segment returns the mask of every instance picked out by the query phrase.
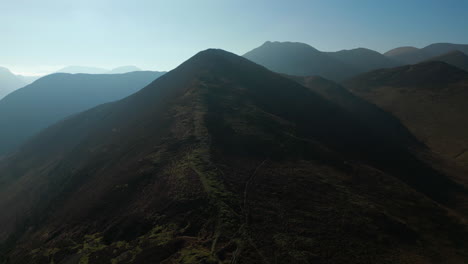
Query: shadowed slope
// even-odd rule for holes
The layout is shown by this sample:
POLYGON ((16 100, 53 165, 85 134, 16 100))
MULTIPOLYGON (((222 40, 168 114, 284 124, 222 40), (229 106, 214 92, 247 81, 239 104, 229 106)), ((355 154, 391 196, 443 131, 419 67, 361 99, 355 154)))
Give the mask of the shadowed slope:
POLYGON ((441 153, 445 158, 457 161, 461 164, 468 165, 468 157, 466 151, 468 147, 468 141, 466 136, 468 132, 468 126, 466 122, 466 116, 468 112, 466 101, 468 97, 468 72, 442 62, 427 62, 415 65, 407 66, 392 69, 375 71, 361 75, 347 82, 347 86, 356 94, 390 112, 400 119, 417 137, 435 151, 441 153))
POLYGON ((418 144, 406 140, 397 141, 375 130, 338 105, 302 86, 236 55, 219 50, 208 50, 198 54, 135 94, 115 103, 105 104, 63 121, 44 131, 13 156, 0 161, 0 238, 7 239, 2 250, 11 263, 78 263, 160 263, 311 263, 361 263, 365 262, 396 263, 419 262, 426 263, 458 263, 466 260, 466 226, 463 215, 453 210, 466 196, 463 189, 415 158, 406 148, 419 148, 418 144))
POLYGON ((460 51, 456 50, 457 51, 452 51, 448 53, 429 59, 428 61, 439 61, 444 62, 453 66, 455 66, 466 71, 468 71, 468 55, 460 51))

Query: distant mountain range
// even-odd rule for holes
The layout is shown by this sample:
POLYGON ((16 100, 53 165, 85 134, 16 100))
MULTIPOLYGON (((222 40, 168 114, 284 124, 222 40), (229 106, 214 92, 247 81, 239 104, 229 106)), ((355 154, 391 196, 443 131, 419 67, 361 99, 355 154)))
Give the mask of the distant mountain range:
POLYGON ((425 61, 431 59, 431 58, 440 56, 453 51, 458 51, 468 54, 468 44, 438 43, 432 44, 420 49, 413 47, 402 47, 391 50, 383 54, 387 57, 405 64, 413 64, 425 61))
POLYGON ((28 84, 40 77, 38 77, 16 75, 6 68, 2 67, 0 67, 0 99, 1 99, 11 92, 28 84))
POLYGON ((0 156, 7 153, 20 145, 33 135, 43 129, 68 116, 88 109, 97 105, 121 99, 139 90, 162 75, 162 72, 133 72, 131 73, 113 75, 107 74, 103 75, 95 74, 69 74, 59 73, 46 76, 25 87, 15 91, 0 101, 0 156))
MULTIPOLYGON (((465 186, 452 180, 451 175, 435 170, 423 154, 430 151, 403 127, 398 119, 352 94, 338 84, 318 77, 297 77, 280 75, 239 56, 220 50, 205 50, 139 91, 119 101, 101 105, 61 121, 44 130, 10 155, 0 160, 0 241, 5 241, 0 248, 0 256, 10 264, 39 263, 399 263, 467 263, 468 231, 466 220, 468 192, 465 186)), ((433 63, 379 71, 359 77, 355 83, 381 83, 395 87, 412 87, 420 77, 422 83, 442 84, 450 80, 457 83, 465 78, 464 72, 443 63, 433 63)), ((308 65, 307 58, 314 58, 339 63, 337 59, 299 44, 302 53, 283 53, 300 61, 300 54, 306 54, 304 65, 308 65)), ((40 79, 35 85, 59 79, 81 78, 87 81, 104 76, 59 74, 40 79)), ((59 84, 48 96, 37 99, 38 93, 26 97, 29 101, 42 102, 65 89, 60 79, 59 84)), ((266 60, 264 53, 257 51, 245 57, 261 58, 279 67, 276 60, 266 60)), ((68 93, 90 86, 82 84, 69 88, 68 93)), ((134 84, 134 81, 113 80, 119 84, 134 84)), ((98 85, 87 89, 93 93, 103 88, 98 85)), ((268 53, 277 49, 276 44, 268 44, 268 53)), ((123 78, 128 75, 106 75, 106 78, 123 78)), ((73 103, 69 100, 58 99, 64 105, 73 103)))
POLYGON ((359 74, 373 70, 384 68, 389 68, 431 60, 442 60, 459 67, 464 67, 463 58, 456 59, 440 58, 440 56, 451 52, 458 51, 468 55, 468 45, 450 44, 432 44, 422 49, 418 49, 413 47, 403 47, 392 50, 384 54, 369 49, 361 48, 331 52, 322 52, 304 43, 288 42, 271 42, 269 41, 242 56, 273 71, 290 75, 303 76, 312 76, 317 75, 335 81, 342 81, 359 74))
POLYGON ((363 48, 333 52, 322 52, 304 43, 286 42, 270 42, 268 41, 261 46, 243 55, 245 58, 264 66, 276 72, 292 75, 305 76, 318 75, 331 80, 343 80, 360 73, 379 68, 387 68, 397 66, 401 64, 375 51, 363 48))
POLYGON ((66 73, 75 74, 79 73, 92 74, 119 74, 137 71, 142 71, 142 70, 135 66, 124 66, 115 68, 111 70, 96 67, 78 66, 68 66, 66 67, 61 69, 56 72, 59 73, 66 73))

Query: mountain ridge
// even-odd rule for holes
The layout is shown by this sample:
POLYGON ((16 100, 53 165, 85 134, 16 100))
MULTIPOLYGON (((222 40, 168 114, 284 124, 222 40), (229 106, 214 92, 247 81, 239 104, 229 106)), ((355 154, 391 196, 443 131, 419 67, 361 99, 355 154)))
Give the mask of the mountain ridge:
POLYGON ((413 157, 405 144, 387 143, 389 135, 371 130, 370 126, 310 89, 234 54, 219 50, 208 50, 199 53, 136 93, 119 101, 102 105, 58 123, 38 135, 15 154, 0 161, 0 238, 11 237, 2 250, 13 264, 34 260, 38 263, 57 263, 78 262, 101 263, 109 259, 131 263, 155 263, 165 261, 169 263, 265 262, 300 263, 327 261, 335 263, 360 263, 377 259, 402 264, 408 259, 434 263, 443 258, 453 263, 466 259, 463 237, 466 229, 462 216, 450 212, 456 210, 458 187, 413 157), (422 173, 424 180, 410 177, 415 172, 422 173), (393 161, 387 164, 385 155, 394 156, 393 161))

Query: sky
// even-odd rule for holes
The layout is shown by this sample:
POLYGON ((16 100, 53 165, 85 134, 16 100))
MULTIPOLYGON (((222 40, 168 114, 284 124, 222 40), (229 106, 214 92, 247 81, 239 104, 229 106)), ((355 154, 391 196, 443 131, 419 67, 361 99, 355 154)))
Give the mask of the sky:
POLYGON ((53 72, 65 66, 76 65, 112 68, 124 65, 134 65, 147 70, 170 70, 201 50, 209 48, 221 48, 241 55, 267 41, 291 41, 304 42, 322 51, 331 51, 364 47, 383 52, 399 46, 423 47, 431 43, 446 42, 468 44, 468 0, 269 0, 72 0, 0 0, 0 64, 18 74, 37 75, 53 72))

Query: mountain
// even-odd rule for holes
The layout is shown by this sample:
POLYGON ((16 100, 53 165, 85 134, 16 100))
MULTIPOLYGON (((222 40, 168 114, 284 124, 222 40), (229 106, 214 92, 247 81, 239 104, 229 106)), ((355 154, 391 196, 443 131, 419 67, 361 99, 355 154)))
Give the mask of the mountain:
POLYGON ((436 56, 444 54, 453 51, 458 50, 466 54, 468 54, 468 44, 462 44, 442 43, 435 43, 423 48, 424 51, 428 53, 432 56, 436 56))
POLYGON ((405 64, 413 64, 424 61, 425 60, 431 57, 431 55, 420 49, 413 47, 400 47, 391 50, 383 54, 387 57, 405 64))
POLYGON ((0 99, 15 90, 22 87, 22 86, 26 85, 26 81, 20 78, 12 73, 6 68, 0 67, 0 99))
POLYGON ((327 54, 336 59, 346 64, 351 66, 355 69, 360 73, 366 72, 372 70, 383 68, 390 68, 398 66, 402 64, 389 58, 378 52, 369 49, 363 48, 357 48, 357 49, 337 51, 338 52, 327 52, 327 54))
POLYGON ((0 156, 7 153, 41 130, 68 116, 85 110, 100 104, 121 99, 137 91, 163 74, 159 72, 134 72, 129 74, 113 75, 65 74, 61 73, 48 75, 25 87, 15 91, 0 101, 0 152, 0 156))
POLYGON ((438 43, 436 43, 427 46, 421 49, 413 47, 402 47, 394 49, 384 53, 384 55, 394 60, 399 61, 406 64, 414 64, 422 62, 427 60, 433 57, 440 56, 449 52, 453 51, 458 50, 468 55, 468 45, 464 44, 438 43))
POLYGON ((340 80, 351 76, 357 72, 351 66, 344 63, 323 52, 303 43, 287 42, 270 42, 268 41, 259 47, 242 55, 247 59, 264 66, 273 71, 286 74, 303 76, 314 75, 319 75, 328 79, 340 80))
POLYGON ((123 66, 115 68, 111 70, 106 69, 102 68, 93 67, 81 66, 68 66, 57 71, 57 73, 68 73, 75 74, 79 73, 92 74, 120 74, 132 72, 137 71, 142 71, 142 70, 135 66, 123 66))
POLYGON ((95 67, 81 66, 67 66, 57 71, 57 73, 64 73, 77 74, 81 73, 88 74, 104 74, 108 72, 109 70, 102 68, 95 67))
POLYGON ((46 129, 12 155, 0 160, 0 236, 3 262, 13 263, 308 263, 462 263, 467 261, 466 187, 454 182, 411 153, 428 150, 419 143, 393 131, 378 130, 331 100, 296 82, 257 65, 243 58, 221 50, 208 50, 199 53, 138 92, 120 101, 102 105, 62 121, 46 129))
POLYGON ((375 71, 358 76, 346 83, 347 87, 356 94, 390 112, 397 117, 423 142, 436 152, 440 153, 449 160, 454 160, 463 165, 468 165, 468 126, 466 119, 468 108, 466 101, 468 97, 468 72, 442 62, 434 61, 391 69, 375 71))
POLYGON ((460 51, 456 50, 455 50, 439 56, 434 57, 428 60, 429 61, 440 61, 457 67, 466 71, 468 71, 468 55, 460 51))
POLYGON ((375 51, 363 48, 333 52, 322 52, 304 43, 284 42, 266 42, 261 46, 245 54, 244 57, 254 62, 264 66, 273 71, 290 75, 303 76, 319 75, 325 78, 337 81, 343 80, 357 74, 376 69, 394 67, 402 64, 389 58, 375 51))
POLYGON ((113 69, 107 72, 107 74, 119 74, 131 72, 138 71, 142 71, 142 70, 135 66, 122 66, 113 69))

